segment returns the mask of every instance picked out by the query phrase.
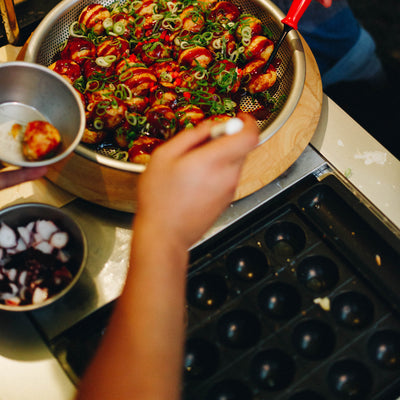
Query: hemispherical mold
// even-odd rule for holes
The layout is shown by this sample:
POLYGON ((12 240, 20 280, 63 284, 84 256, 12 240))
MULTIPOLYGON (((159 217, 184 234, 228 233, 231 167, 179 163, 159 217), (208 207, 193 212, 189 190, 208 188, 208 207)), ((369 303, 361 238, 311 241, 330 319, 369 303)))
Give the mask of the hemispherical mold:
POLYGON ((217 347, 209 341, 199 338, 191 338, 186 342, 184 358, 184 372, 185 378, 193 380, 196 379, 202 379, 207 378, 214 374, 214 373, 218 367, 219 355, 217 347))
POLYGON ((301 296, 295 287, 284 282, 273 282, 264 287, 260 292, 258 296, 258 303, 260 307, 267 316, 273 319, 279 320, 291 318, 299 312, 301 305, 301 296))
POLYGON ((261 325, 256 316, 245 310, 234 310, 229 312, 228 312, 221 317, 218 322, 217 327, 218 336, 221 343, 226 346, 232 348, 241 349, 248 348, 255 345, 259 340, 261 333, 261 325))
POLYGON ((311 390, 303 390, 301 391, 296 393, 289 398, 289 400, 325 400, 325 398, 321 395, 311 390))
POLYGON ((221 276, 213 274, 203 273, 205 274, 200 274, 193 277, 189 280, 187 290, 187 297, 189 304, 197 308, 205 310, 211 310, 219 308, 226 300, 228 291, 225 281, 221 276))
POLYGON ((213 386, 207 394, 206 400, 253 400, 253 394, 250 388, 245 384, 238 380, 230 379, 228 380, 220 381, 213 386))
POLYGON ((265 234, 265 241, 268 246, 277 257, 288 258, 294 256, 304 249, 306 241, 306 237, 304 232, 299 225, 288 221, 284 221, 280 222, 277 222, 268 229, 265 234))
POLYGON ((339 296, 334 297, 331 303, 331 312, 337 323, 345 327, 349 328, 362 329, 369 325, 373 319, 374 309, 373 305, 367 296, 361 293, 353 291, 349 291, 338 295, 339 296))
POLYGON ((268 270, 268 261, 262 251, 254 247, 248 246, 243 246, 233 251, 227 258, 227 268, 234 277, 243 281, 256 281, 263 277, 268 270))
POLYGON ((259 388, 272 391, 282 390, 290 385, 294 377, 296 367, 293 359, 283 351, 279 349, 269 349, 256 354, 251 362, 250 371, 252 379, 259 388))
POLYGON ((326 290, 332 289, 337 283, 339 279, 339 275, 338 268, 332 260, 323 256, 312 256, 303 260, 299 265, 297 269, 297 280, 301 283, 308 289, 316 293, 320 293, 326 290))
POLYGON ((369 356, 375 364, 376 363, 380 367, 387 370, 400 370, 400 332, 390 329, 385 329, 376 332, 369 338, 367 346, 369 356))
POLYGON ((328 357, 332 352, 335 346, 335 334, 329 325, 322 321, 315 319, 307 320, 300 323, 292 330, 292 341, 295 348, 298 353, 305 358, 312 360, 319 360, 328 357))
POLYGON ((335 362, 329 370, 327 378, 329 386, 333 393, 338 397, 342 399, 361 400, 365 400, 370 392, 372 385, 372 376, 368 369, 363 364, 356 360, 350 359, 346 359, 335 362))

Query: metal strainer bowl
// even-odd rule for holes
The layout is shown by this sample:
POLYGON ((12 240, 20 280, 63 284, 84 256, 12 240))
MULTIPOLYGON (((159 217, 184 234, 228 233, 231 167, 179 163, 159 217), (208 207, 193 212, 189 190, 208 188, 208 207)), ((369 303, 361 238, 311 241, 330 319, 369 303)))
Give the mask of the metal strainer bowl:
MULTIPOLYGON (((260 144, 268 140, 283 126, 294 110, 302 93, 305 79, 305 57, 298 31, 292 30, 287 36, 277 55, 281 62, 277 70, 277 78, 279 85, 275 85, 276 89, 272 95, 275 100, 282 99, 277 110, 266 118, 256 121, 261 131, 260 138, 260 144)), ((25 55, 25 61, 37 63, 48 66, 54 61, 61 45, 69 37, 69 26, 78 19, 79 15, 84 7, 95 2, 107 7, 117 0, 63 0, 45 17, 33 34, 27 47, 25 55)), ((276 41, 279 37, 283 28, 281 21, 285 15, 277 6, 268 0, 254 0, 246 1, 230 0, 240 8, 242 13, 251 14, 260 19, 264 25, 270 29, 276 41)), ((144 165, 113 159, 109 148, 102 150, 95 151, 80 143, 75 152, 88 159, 106 166, 133 172, 141 172, 145 169, 144 165)), ((242 111, 251 113, 259 107, 250 97, 244 97, 241 101, 240 107, 242 111)))

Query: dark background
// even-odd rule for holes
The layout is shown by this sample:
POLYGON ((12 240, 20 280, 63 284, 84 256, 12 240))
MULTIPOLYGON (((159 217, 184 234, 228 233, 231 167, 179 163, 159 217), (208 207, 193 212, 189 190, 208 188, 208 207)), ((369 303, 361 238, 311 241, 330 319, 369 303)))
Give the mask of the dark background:
MULTIPOLYGON (((364 83, 344 83, 336 85, 327 89, 326 94, 330 97, 354 119, 391 152, 400 159, 400 61, 400 4, 400 0, 348 0, 354 13, 364 27, 371 33, 377 45, 377 52, 382 62, 387 75, 388 81, 387 85, 379 90, 364 83)), ((22 33, 21 42, 23 43, 38 23, 60 0, 27 0, 16 6, 16 10, 22 33)), ((0 46, 5 45, 6 41, 2 24, 0 24, 0 46)))
POLYGON ((327 89, 327 94, 373 136, 398 158, 400 159, 400 38, 400 0, 348 0, 353 12, 364 27, 373 37, 377 46, 377 52, 382 62, 387 75, 387 84, 381 89, 375 89, 364 83, 343 83, 327 89))

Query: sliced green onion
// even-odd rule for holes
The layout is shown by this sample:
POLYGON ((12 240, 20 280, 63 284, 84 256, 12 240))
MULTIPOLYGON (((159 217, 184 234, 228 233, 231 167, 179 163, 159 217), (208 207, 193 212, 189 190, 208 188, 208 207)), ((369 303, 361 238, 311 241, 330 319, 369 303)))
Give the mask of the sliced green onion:
POLYGON ((221 49, 222 47, 222 39, 220 38, 216 39, 212 42, 212 47, 217 50, 221 49))
POLYGON ((130 6, 132 8, 134 9, 132 10, 138 10, 143 4, 143 2, 138 0, 133 2, 132 2, 130 6))
POLYGON ((123 22, 121 21, 117 22, 113 25, 113 32, 117 35, 122 35, 125 31, 125 26, 123 22))
POLYGON ((101 89, 102 88, 104 84, 97 80, 88 80, 86 84, 85 91, 94 92, 101 89))
POLYGON ((180 44, 181 49, 187 49, 191 47, 193 47, 193 45, 186 41, 182 41, 180 44))
POLYGON ((112 19, 113 18, 106 18, 103 22, 103 26, 105 29, 109 29, 113 27, 114 23, 112 19))
POLYGON ((126 120, 130 125, 135 126, 138 124, 138 119, 136 115, 129 114, 127 111, 125 115, 126 120))
POLYGON ((173 79, 172 76, 169 72, 165 71, 163 71, 160 75, 160 80, 164 82, 172 82, 173 79))
POLYGON ((72 23, 69 28, 69 32, 70 36, 74 37, 83 38, 85 37, 84 32, 81 26, 78 21, 76 21, 72 23))
POLYGON ((153 14, 152 17, 152 19, 156 21, 161 20, 165 17, 164 16, 163 14, 153 14))
POLYGON ((182 21, 179 17, 175 16, 177 17, 172 17, 164 18, 162 22, 162 26, 164 29, 173 30, 173 31, 176 30, 180 29, 182 25, 182 21))
POLYGON ((200 71, 196 71, 194 74, 194 76, 197 80, 201 80, 205 78, 207 74, 208 73, 204 70, 200 71))
POLYGON ((105 114, 107 109, 110 105, 110 103, 107 99, 106 101, 99 102, 96 107, 96 114, 100 116, 104 115, 105 114))
POLYGON ((95 61, 97 65, 98 65, 101 67, 110 67, 111 65, 117 58, 115 55, 111 55, 107 56, 97 57, 95 61))
POLYGON ((96 130, 100 130, 104 128, 104 122, 99 118, 95 118, 94 123, 93 121, 93 125, 96 130))

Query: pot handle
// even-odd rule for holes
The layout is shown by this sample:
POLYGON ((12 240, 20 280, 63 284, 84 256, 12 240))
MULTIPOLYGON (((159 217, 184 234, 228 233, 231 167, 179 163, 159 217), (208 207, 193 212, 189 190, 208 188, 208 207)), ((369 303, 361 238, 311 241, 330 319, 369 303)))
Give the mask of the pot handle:
POLYGON ((16 16, 13 0, 0 0, 0 9, 4 27, 7 37, 8 42, 11 44, 15 44, 18 42, 20 33, 18 23, 16 16))

